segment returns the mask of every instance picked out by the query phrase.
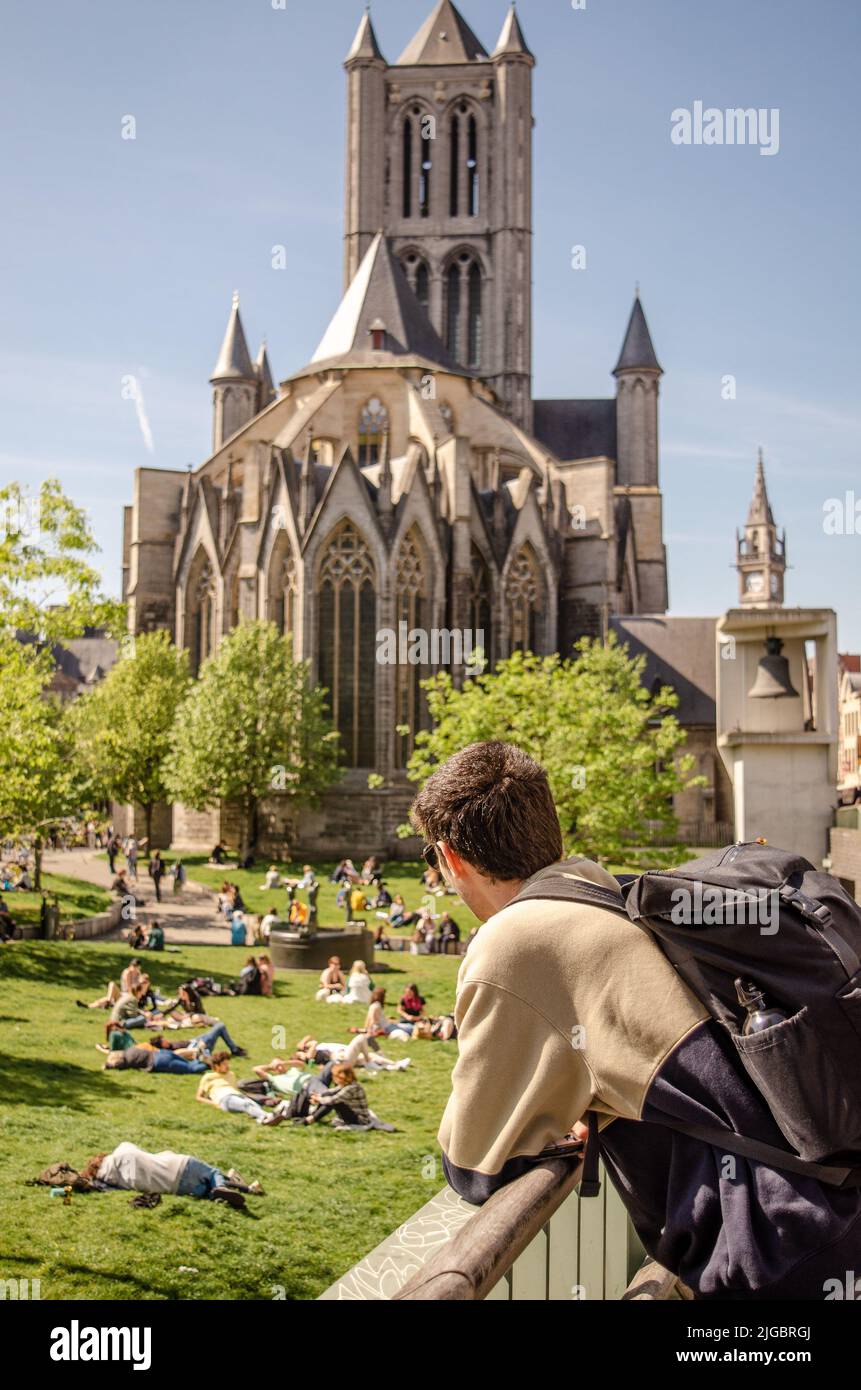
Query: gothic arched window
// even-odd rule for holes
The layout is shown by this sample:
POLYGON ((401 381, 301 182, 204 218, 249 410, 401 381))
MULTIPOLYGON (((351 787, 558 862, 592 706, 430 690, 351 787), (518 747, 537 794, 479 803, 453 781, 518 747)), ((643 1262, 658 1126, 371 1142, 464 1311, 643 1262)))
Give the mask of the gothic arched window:
POLYGON ((389 419, 387 410, 379 398, 374 397, 366 403, 361 413, 359 423, 359 467, 375 465, 380 459, 384 437, 389 427, 389 419))
POLYGON ((539 620, 542 604, 542 588, 532 547, 524 546, 515 557, 510 567, 506 583, 506 599, 508 610, 510 649, 537 652, 539 635, 539 620))
POLYGON ((473 544, 471 555, 471 579, 469 601, 469 621, 473 636, 473 646, 482 648, 485 661, 489 666, 492 658, 492 593, 490 573, 483 556, 477 547, 473 544))
POLYGON ((430 274, 427 262, 415 252, 411 252, 403 260, 402 267, 409 284, 420 304, 427 310, 429 306, 430 296, 430 274))
POLYGON ((469 216, 474 217, 478 215, 479 209, 479 180, 478 157, 478 128, 475 116, 470 116, 467 129, 467 152, 466 165, 467 187, 467 211, 469 216))
POLYGON ((483 285, 481 266, 470 252, 463 252, 450 264, 446 279, 447 296, 446 317, 447 347, 454 359, 463 365, 476 369, 481 366, 482 344, 483 285))
POLYGON ((480 188, 479 157, 479 122, 466 103, 462 103, 452 115, 450 125, 449 158, 450 202, 450 215, 455 218, 463 214, 473 218, 479 214, 480 188))
POLYGON ((216 583, 213 568, 205 552, 200 550, 192 565, 186 587, 186 643, 190 656, 190 667, 193 674, 197 676, 202 665, 215 649, 215 603, 216 583))
POLYGON ((267 616, 284 636, 295 634, 297 626, 299 589, 298 584, 298 571, 292 548, 286 535, 282 530, 274 548, 270 564, 267 585, 267 616))
MULTIPOLYGON (((398 624, 406 624, 407 643, 411 634, 420 631, 429 637, 430 621, 429 589, 424 547, 417 528, 412 528, 405 539, 399 554, 396 577, 396 619, 398 624)), ((431 674, 426 666, 408 664, 396 666, 396 725, 409 728, 408 735, 396 737, 395 765, 402 769, 414 750, 416 733, 428 723, 427 702, 420 683, 431 674)))
POLYGON ((324 549, 318 576, 318 642, 320 683, 327 689, 331 718, 340 735, 348 767, 372 768, 375 764, 375 726, 376 618, 375 571, 369 548, 353 523, 347 519, 340 524, 324 549))
POLYGON ((402 178, 403 188, 403 216, 409 219, 412 215, 413 163, 413 121, 408 117, 404 122, 402 135, 403 143, 402 178))
POLYGON ((419 196, 418 200, 420 216, 425 219, 430 216, 431 206, 431 191, 433 160, 433 141, 431 133, 433 129, 433 119, 425 117, 421 122, 420 126, 421 136, 420 151, 419 196))

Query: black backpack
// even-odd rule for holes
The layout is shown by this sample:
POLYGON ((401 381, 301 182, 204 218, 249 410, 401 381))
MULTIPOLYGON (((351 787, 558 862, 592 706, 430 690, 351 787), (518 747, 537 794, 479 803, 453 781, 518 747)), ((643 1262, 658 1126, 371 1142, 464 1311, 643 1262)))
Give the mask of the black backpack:
MULTIPOLYGON (((731 1037, 740 1064, 765 1101, 792 1153, 719 1127, 673 1124, 668 1126, 730 1152, 837 1187, 861 1187, 861 911, 834 877, 816 869, 804 858, 761 843, 739 844, 670 870, 619 879, 623 898, 600 886, 565 875, 548 876, 519 895, 517 901, 540 898, 592 904, 625 915, 655 941, 688 986, 731 1037), (736 979, 753 982, 786 1018, 761 1032, 742 1034, 747 1009, 738 1001, 736 979)), ((585 1193, 597 1188, 597 1116, 590 1112, 585 1193)))

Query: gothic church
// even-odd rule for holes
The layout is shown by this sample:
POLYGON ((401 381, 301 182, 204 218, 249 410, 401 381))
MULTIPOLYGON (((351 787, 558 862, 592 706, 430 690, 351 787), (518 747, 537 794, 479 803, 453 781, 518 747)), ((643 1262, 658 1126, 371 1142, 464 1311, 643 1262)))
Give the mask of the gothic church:
MULTIPOLYGON (((290 825, 274 797, 261 849, 274 853, 288 840, 299 854, 398 852, 393 833, 412 797, 403 771, 426 713, 419 684, 432 668, 378 664, 377 633, 399 627, 480 631, 491 663, 519 648, 568 653, 579 636, 606 632, 614 615, 665 614, 668 604, 658 440, 659 364, 638 296, 614 367, 615 394, 605 399, 535 400, 532 391, 532 86, 535 63, 513 5, 490 53, 450 0, 442 0, 396 62, 387 62, 367 12, 346 58, 347 136, 343 298, 311 361, 275 386, 265 346, 252 361, 236 296, 213 373, 213 453, 192 472, 139 469, 124 528, 124 590, 132 633, 167 628, 198 667, 242 617, 266 617, 278 624, 327 690, 349 772, 319 810, 290 825), (377 791, 367 787, 371 771, 384 779, 377 791)), ((229 806, 201 816, 174 806, 168 836, 179 847, 208 847, 231 827, 229 806)))

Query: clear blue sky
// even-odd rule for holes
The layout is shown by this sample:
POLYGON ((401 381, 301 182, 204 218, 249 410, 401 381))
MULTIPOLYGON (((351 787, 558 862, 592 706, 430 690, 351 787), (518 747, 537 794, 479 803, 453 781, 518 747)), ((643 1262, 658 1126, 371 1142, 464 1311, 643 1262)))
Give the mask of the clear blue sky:
MULTIPOLYGON (((614 365, 637 280, 663 369, 662 441, 672 612, 716 613, 735 602, 734 531, 747 514, 758 445, 764 446, 773 508, 789 539, 788 602, 837 607, 842 649, 861 650, 861 535, 824 535, 822 503, 854 489, 860 501, 858 59, 861 48, 861 5, 842 0, 591 0, 578 12, 565 0, 520 0, 521 23, 536 55, 535 385, 538 396, 610 395, 614 365), (780 108, 780 152, 767 158, 751 147, 678 147, 670 141, 670 113, 699 99, 707 106, 780 108), (587 270, 570 269, 573 244, 587 246, 587 270), (725 373, 737 377, 737 400, 720 397, 725 373)), ((265 333, 276 377, 306 363, 340 297, 345 57, 363 9, 358 0, 289 0, 281 11, 268 0, 10 0, 4 8, 0 125, 1 246, 4 328, 0 350, 0 478, 37 481, 52 473, 91 514, 110 588, 118 588, 121 514, 136 466, 184 467, 209 452, 211 371, 236 287, 253 351, 265 333), (148 453, 134 406, 120 392, 126 373, 139 376, 154 442, 148 453), (287 269, 271 269, 271 247, 287 246, 287 269), (125 115, 137 119, 137 140, 119 138, 125 115)), ((432 0, 375 0, 373 17, 383 52, 392 62, 432 7, 432 0)), ((487 47, 494 46, 506 12, 505 0, 464 0, 461 9, 487 47)))

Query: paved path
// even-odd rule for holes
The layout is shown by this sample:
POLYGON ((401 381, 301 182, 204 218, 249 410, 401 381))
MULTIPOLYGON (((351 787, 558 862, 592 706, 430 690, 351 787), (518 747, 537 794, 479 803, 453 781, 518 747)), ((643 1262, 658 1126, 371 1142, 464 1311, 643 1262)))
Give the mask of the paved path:
MULTIPOLYGON (((157 919, 164 928, 166 942, 172 944, 229 945, 229 930, 216 914, 216 894, 196 883, 186 883, 181 898, 175 898, 172 891, 173 881, 168 875, 162 881, 162 904, 156 902, 153 883, 147 872, 146 861, 140 859, 138 881, 130 880, 136 897, 144 899, 144 906, 138 909, 138 918, 145 926, 157 919)), ((43 858, 44 871, 61 874, 95 884, 109 891, 113 878, 100 850, 74 849, 69 851, 45 851, 43 858)), ((118 929, 102 939, 120 939, 122 932, 118 929)), ((118 862, 120 866, 125 862, 120 858, 118 862)))

